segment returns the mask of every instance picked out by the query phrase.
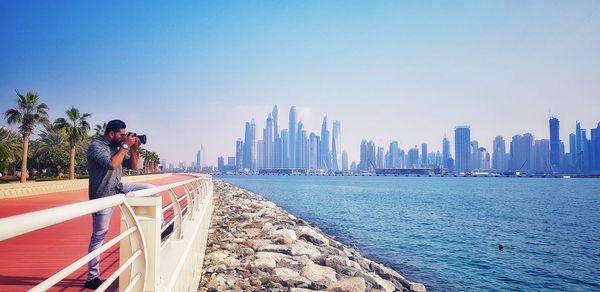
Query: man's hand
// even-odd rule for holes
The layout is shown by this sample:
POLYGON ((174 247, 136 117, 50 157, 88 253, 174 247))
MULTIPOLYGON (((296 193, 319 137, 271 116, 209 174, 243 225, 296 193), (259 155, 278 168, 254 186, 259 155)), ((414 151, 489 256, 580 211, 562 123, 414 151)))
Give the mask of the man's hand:
POLYGON ((137 143, 138 142, 135 142, 140 140, 136 137, 135 137, 133 133, 127 133, 127 134, 123 142, 123 144, 125 144, 131 148, 131 147, 137 143))
POLYGON ((140 139, 136 137, 135 136, 135 140, 136 142, 132 145, 131 146, 131 152, 137 152, 140 147, 141 143, 140 139))

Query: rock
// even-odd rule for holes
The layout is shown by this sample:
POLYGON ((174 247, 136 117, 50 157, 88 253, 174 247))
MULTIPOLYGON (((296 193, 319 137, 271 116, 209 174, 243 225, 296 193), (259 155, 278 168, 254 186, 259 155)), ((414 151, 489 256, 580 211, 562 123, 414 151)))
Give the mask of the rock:
POLYGON ((219 275, 214 275, 214 273, 206 286, 209 290, 224 291, 226 287, 226 280, 223 276, 219 275))
POLYGON ((344 279, 330 285, 327 289, 328 292, 364 292, 366 289, 366 284, 364 279, 359 277, 351 277, 353 278, 344 279))
POLYGON ((406 281, 407 282, 408 282, 410 290, 412 291, 419 292, 426 292, 426 288, 423 284, 414 282, 406 281))
POLYGON ((317 245, 327 245, 329 241, 328 239, 311 228, 306 226, 305 226, 298 228, 299 238, 300 238, 317 245))
POLYGON ((361 268, 359 264, 350 260, 347 258, 340 256, 332 255, 330 255, 325 258, 325 264, 338 272, 342 272, 349 269, 359 269, 361 268))
POLYGON ((366 273, 362 271, 358 271, 355 275, 356 276, 364 278, 368 283, 376 289, 381 289, 385 291, 392 291, 396 290, 396 286, 391 282, 383 279, 376 274, 372 273, 366 273))
POLYGON ((301 275, 305 277, 311 281, 317 284, 321 284, 322 285, 327 286, 332 283, 337 281, 336 272, 332 268, 314 264, 310 265, 304 267, 301 272, 301 275))
POLYGON ((274 270, 274 274, 285 282, 291 278, 297 277, 301 275, 298 272, 288 268, 277 268, 275 269, 274 270))
POLYGON ((293 256, 305 255, 312 259, 315 259, 321 256, 321 252, 317 249, 313 247, 308 244, 298 242, 298 243, 294 244, 290 246, 290 251, 293 256))
POLYGON ((297 237, 295 231, 290 229, 279 229, 281 230, 276 230, 271 233, 276 239, 280 240, 281 243, 288 244, 294 243, 297 239, 297 237))
POLYGON ((283 245, 279 245, 269 244, 267 245, 266 245, 259 247, 257 251, 260 252, 270 252, 279 253, 283 254, 292 255, 291 248, 287 246, 283 245))
POLYGON ((292 288, 291 287, 290 292, 308 292, 323 291, 321 290, 315 290, 303 288, 292 288))
POLYGON ((257 236, 261 233, 261 229, 255 228, 250 228, 248 229, 244 229, 248 238, 253 238, 257 236))
POLYGON ((221 250, 217 250, 213 252, 212 252, 205 257, 205 260, 210 263, 215 264, 219 262, 228 257, 230 253, 227 251, 221 250))

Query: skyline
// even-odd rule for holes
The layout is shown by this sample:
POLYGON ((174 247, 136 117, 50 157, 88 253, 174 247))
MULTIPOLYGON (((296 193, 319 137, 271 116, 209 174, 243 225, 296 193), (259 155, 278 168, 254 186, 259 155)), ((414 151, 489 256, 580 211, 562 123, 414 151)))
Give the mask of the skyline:
POLYGON ((360 141, 365 137, 379 145, 386 145, 395 139, 403 149, 427 143, 430 150, 440 150, 443 136, 451 137, 456 125, 471 125, 471 134, 485 148, 492 149, 492 140, 499 135, 507 139, 515 134, 530 132, 537 138, 549 138, 547 123, 550 114, 561 119, 560 140, 566 141, 577 120, 587 129, 595 127, 598 117, 600 85, 594 78, 600 75, 600 3, 596 1, 548 2, 542 6, 535 2, 509 1, 499 3, 461 2, 432 4, 389 2, 363 3, 333 2, 243 2, 158 5, 116 2, 99 4, 59 2, 37 3, 23 2, 0 2, 0 89, 3 112, 15 102, 14 90, 38 92, 42 101, 49 105, 52 121, 72 105, 93 114, 89 122, 96 124, 115 118, 123 119, 130 130, 149 135, 148 147, 169 162, 193 161, 197 150, 204 144, 206 162, 216 166, 217 156, 235 154, 234 140, 243 136, 243 122, 255 119, 262 130, 263 114, 271 112, 274 103, 280 107, 280 128, 285 128, 288 108, 295 103, 305 128, 318 133, 323 115, 343 123, 342 146, 351 161, 358 161, 360 141), (173 147, 172 129, 178 126, 180 135, 173 147), (23 19, 13 15, 29 15, 23 19))

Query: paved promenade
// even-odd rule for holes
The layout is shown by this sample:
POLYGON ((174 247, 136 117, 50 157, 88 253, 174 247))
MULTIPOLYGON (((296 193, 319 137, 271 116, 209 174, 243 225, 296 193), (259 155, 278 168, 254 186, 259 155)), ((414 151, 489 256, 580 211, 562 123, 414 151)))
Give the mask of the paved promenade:
MULTIPOLYGON (((87 215, 40 230, 0 242, 0 291, 26 291, 62 269, 86 254, 91 232, 91 215, 87 215)), ((88 200, 88 188, 84 189, 19 198, 7 199, 0 199, 0 218, 11 216, 88 200)), ((86 276, 87 264, 53 287, 52 291, 83 291, 82 287, 86 276)), ((104 278, 119 267, 119 251, 118 246, 108 250, 102 257, 101 270, 104 278)), ((120 213, 117 208, 113 215, 105 242, 116 236, 120 231, 120 213)), ((190 176, 180 175, 174 175, 162 178, 149 180, 144 182, 160 185, 186 180, 190 176)), ((163 198, 163 207, 171 202, 165 192, 163 198)), ((183 192, 182 188, 175 191, 179 195, 183 192)))

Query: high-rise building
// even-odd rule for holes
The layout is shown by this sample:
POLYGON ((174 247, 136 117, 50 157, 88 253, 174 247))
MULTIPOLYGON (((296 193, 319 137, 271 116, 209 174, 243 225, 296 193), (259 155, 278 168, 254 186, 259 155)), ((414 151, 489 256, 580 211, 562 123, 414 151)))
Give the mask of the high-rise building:
POLYGON ((390 168, 400 168, 399 163, 399 151, 398 142, 396 141, 391 141, 390 143, 389 150, 389 154, 388 159, 389 159, 387 167, 390 168))
POLYGON ((515 135, 513 136, 510 144, 511 148, 510 150, 509 169, 515 172, 531 172, 533 163, 533 134, 527 133, 523 135, 515 135))
POLYGON ((231 167, 235 167, 236 161, 236 157, 228 157, 227 160, 227 166, 231 167))
POLYGON ((376 165, 378 169, 383 169, 384 167, 384 148, 382 147, 377 147, 377 151, 376 160, 377 161, 376 165))
POLYGON ((421 164, 420 162, 421 167, 425 167, 429 164, 428 159, 428 154, 427 145, 426 143, 422 143, 421 148, 421 154, 422 152, 421 159, 421 164))
POLYGON ((349 170, 348 159, 348 155, 346 151, 343 151, 342 154, 342 170, 343 172, 347 172, 349 170))
POLYGON ((550 140, 550 162, 554 171, 558 170, 560 163, 560 147, 559 124, 559 120, 554 117, 549 118, 550 140))
POLYGON ((289 116, 289 148, 288 153, 289 167, 296 168, 296 157, 297 149, 296 151, 297 145, 296 141, 297 139, 297 116, 296 107, 292 106, 290 109, 289 116))
POLYGON ((236 153, 235 162, 236 170, 240 170, 243 169, 243 140, 240 138, 239 137, 236 141, 236 153))
POLYGON ((416 144, 413 148, 409 149, 406 158, 406 168, 418 168, 420 163, 419 158, 419 150, 416 144))
POLYGON ((477 150, 477 157, 476 157, 478 161, 477 166, 478 164, 478 169, 482 170, 486 170, 490 169, 490 156, 487 150, 483 147, 479 147, 477 150))
POLYGON ((493 145, 492 168, 499 172, 504 172, 508 170, 506 150, 506 145, 505 141, 502 136, 497 136, 494 140, 493 145))
POLYGON ((450 143, 446 136, 445 135, 442 141, 442 156, 441 160, 442 168, 447 169, 448 169, 448 165, 450 157, 451 157, 450 152, 450 143))
POLYGON ((455 129, 455 161, 454 170, 457 172, 468 172, 470 164, 470 126, 456 126, 455 129))
POLYGON ((266 127, 263 134, 264 150, 264 157, 263 159, 265 168, 273 168, 273 162, 274 158, 273 153, 273 120, 270 112, 266 121, 266 127))
POLYGON ((318 147, 317 140, 318 142, 317 136, 313 131, 309 136, 308 157, 308 168, 312 170, 316 169, 317 167, 318 155, 317 157, 318 151, 318 147))
POLYGON ((327 121, 327 116, 323 117, 323 121, 321 129, 321 160, 322 168, 327 170, 331 169, 330 148, 330 138, 327 121))
POLYGON ((202 164, 202 159, 203 149, 203 145, 201 145, 201 149, 197 151, 196 156, 196 164, 201 170, 202 164))
POLYGON ((542 173, 552 173, 552 167, 550 162, 551 154, 550 155, 551 148, 551 144, 550 140, 546 139, 539 140, 534 140, 534 163, 533 168, 535 172, 542 173))
POLYGON ((220 156, 222 157, 218 157, 218 169, 219 171, 223 171, 224 169, 224 157, 220 156))
POLYGON ((363 139, 360 146, 360 161, 357 167, 358 171, 373 171, 375 168, 376 157, 376 152, 375 145, 373 141, 368 141, 365 139, 363 139))
POLYGON ((332 144, 331 153, 332 151, 331 158, 332 164, 331 168, 335 171, 340 171, 341 167, 341 122, 337 120, 333 120, 332 139, 332 144))
POLYGON ((577 163, 577 138, 576 134, 572 133, 570 134, 569 135, 569 151, 571 167, 575 167, 577 163))
POLYGON ((256 159, 256 126, 253 119, 251 122, 246 122, 245 131, 244 149, 243 153, 244 157, 243 163, 244 167, 251 170, 257 170, 256 159))
POLYGON ((267 168, 265 164, 264 157, 264 141, 262 140, 258 140, 257 143, 257 160, 256 165, 257 163, 257 169, 262 169, 267 168))
POLYGON ((595 129, 591 129, 591 139, 590 144, 591 160, 592 170, 596 173, 600 173, 600 122, 598 122, 597 126, 595 129))
POLYGON ((273 140, 273 147, 272 151, 273 153, 272 163, 272 167, 277 168, 282 168, 283 158, 282 143, 280 134, 278 108, 276 104, 272 110, 273 126, 274 137, 273 140))
POLYGON ((282 166, 285 168, 291 168, 292 166, 291 162, 290 161, 290 148, 289 144, 290 144, 289 138, 289 134, 287 129, 283 129, 281 134, 282 148, 282 157, 283 161, 282 162, 282 166))
POLYGON ((307 166, 308 161, 307 156, 308 152, 307 137, 306 131, 302 122, 303 121, 299 121, 298 124, 297 135, 298 133, 297 142, 297 159, 298 159, 296 164, 298 168, 306 168, 307 166))
POLYGON ((475 170, 480 168, 480 161, 482 161, 478 158, 479 154, 479 148, 478 141, 474 140, 470 143, 471 149, 470 147, 471 159, 471 164, 470 168, 471 170, 475 170))

